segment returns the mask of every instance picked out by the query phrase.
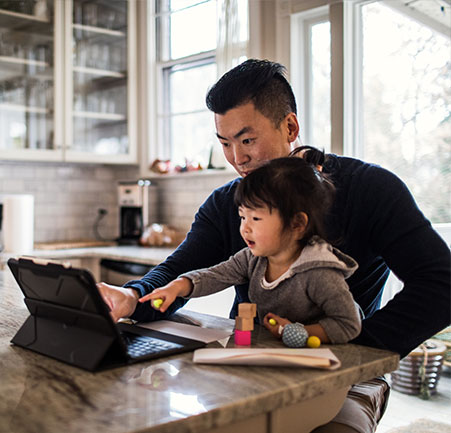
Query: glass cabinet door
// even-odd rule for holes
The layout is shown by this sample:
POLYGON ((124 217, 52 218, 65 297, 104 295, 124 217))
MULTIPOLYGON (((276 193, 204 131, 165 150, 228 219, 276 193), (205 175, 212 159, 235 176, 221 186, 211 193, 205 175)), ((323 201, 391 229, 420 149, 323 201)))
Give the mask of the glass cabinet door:
POLYGON ((71 32, 70 45, 72 56, 68 59, 66 76, 70 85, 66 108, 69 115, 66 142, 69 154, 68 159, 73 160, 80 158, 106 155, 121 158, 132 153, 131 149, 129 129, 129 92, 128 79, 130 75, 128 26, 130 21, 130 6, 127 0, 73 0, 71 14, 66 13, 66 18, 71 20, 71 32))
POLYGON ((11 0, 0 0, 0 153, 4 154, 19 151, 24 154, 23 149, 34 149, 42 152, 54 149, 54 75, 54 36, 55 32, 54 5, 53 0, 29 0, 25 1, 11 0))

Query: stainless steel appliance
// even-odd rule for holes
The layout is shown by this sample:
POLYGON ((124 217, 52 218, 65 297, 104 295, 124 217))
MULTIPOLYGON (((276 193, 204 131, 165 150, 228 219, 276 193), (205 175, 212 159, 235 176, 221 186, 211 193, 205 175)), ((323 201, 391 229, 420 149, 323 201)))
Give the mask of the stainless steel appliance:
POLYGON ((106 283, 118 286, 123 286, 127 281, 139 279, 155 266, 138 263, 107 259, 103 259, 100 261, 101 281, 106 283))
POLYGON ((118 187, 119 215, 119 219, 120 229, 118 242, 121 244, 137 244, 142 234, 145 227, 149 225, 149 220, 151 200, 150 196, 153 186, 150 180, 145 179, 141 179, 137 181, 120 181, 118 187))

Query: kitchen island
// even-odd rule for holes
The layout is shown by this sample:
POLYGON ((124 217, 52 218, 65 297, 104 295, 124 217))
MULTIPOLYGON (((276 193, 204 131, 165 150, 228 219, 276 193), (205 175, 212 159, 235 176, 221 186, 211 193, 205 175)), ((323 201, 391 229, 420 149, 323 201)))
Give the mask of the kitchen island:
MULTIPOLYGON (((274 433, 307 432, 334 416, 341 406, 350 385, 396 369, 398 364, 398 355, 385 351, 353 345, 330 346, 343 365, 337 370, 329 371, 300 368, 226 366, 193 364, 191 352, 96 373, 87 372, 10 344, 11 339, 28 315, 22 295, 9 270, 0 271, 0 433, 7 433, 140 432, 171 433, 187 432, 196 433, 260 432, 274 433)), ((252 335, 252 346, 257 347, 282 347, 281 343, 273 338, 265 328, 257 326, 252 335)), ((203 326, 214 328, 233 329, 233 320, 186 312, 202 322, 203 326)), ((210 347, 235 347, 231 338, 208 345, 210 347)))

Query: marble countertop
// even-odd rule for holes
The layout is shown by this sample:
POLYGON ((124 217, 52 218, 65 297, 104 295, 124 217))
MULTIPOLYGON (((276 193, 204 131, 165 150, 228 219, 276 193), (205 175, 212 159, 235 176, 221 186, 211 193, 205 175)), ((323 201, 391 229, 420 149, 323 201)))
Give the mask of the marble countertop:
MULTIPOLYGON (((119 245, 115 246, 109 246, 78 248, 72 248, 49 250, 36 249, 26 254, 29 256, 53 259, 60 259, 62 260, 75 257, 78 258, 92 258, 120 260, 152 265, 156 265, 162 262, 174 251, 175 247, 145 247, 134 245, 119 245)), ((4 252, 0 254, 0 263, 5 263, 11 257, 18 255, 4 252)))
MULTIPOLYGON (((342 368, 333 371, 293 368, 200 365, 192 363, 192 352, 97 373, 90 373, 12 345, 10 341, 28 315, 22 295, 9 270, 0 271, 0 432, 17 433, 44 432, 48 433, 97 432, 121 433, 126 432, 149 432, 160 433, 203 432, 315 397, 331 390, 348 386, 352 384, 397 369, 398 356, 390 352, 353 345, 336 345, 330 347, 342 363, 342 368)), ((281 343, 273 338, 265 328, 257 326, 252 335, 252 345, 258 347, 282 347, 281 343)), ((234 322, 228 319, 191 313, 207 327, 233 329, 234 322)), ((228 347, 234 347, 232 338, 221 342, 228 347)), ((208 347, 222 347, 217 341, 208 347)))

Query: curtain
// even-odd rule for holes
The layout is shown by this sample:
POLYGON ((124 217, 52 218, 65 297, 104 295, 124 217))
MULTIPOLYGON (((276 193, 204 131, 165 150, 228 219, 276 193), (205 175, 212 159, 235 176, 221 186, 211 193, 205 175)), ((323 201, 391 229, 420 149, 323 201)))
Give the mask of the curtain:
POLYGON ((217 71, 218 78, 222 76, 224 73, 240 63, 247 57, 248 43, 248 37, 243 38, 243 34, 248 35, 248 0, 217 0, 217 18, 218 22, 217 33, 217 49, 216 53, 217 71))

